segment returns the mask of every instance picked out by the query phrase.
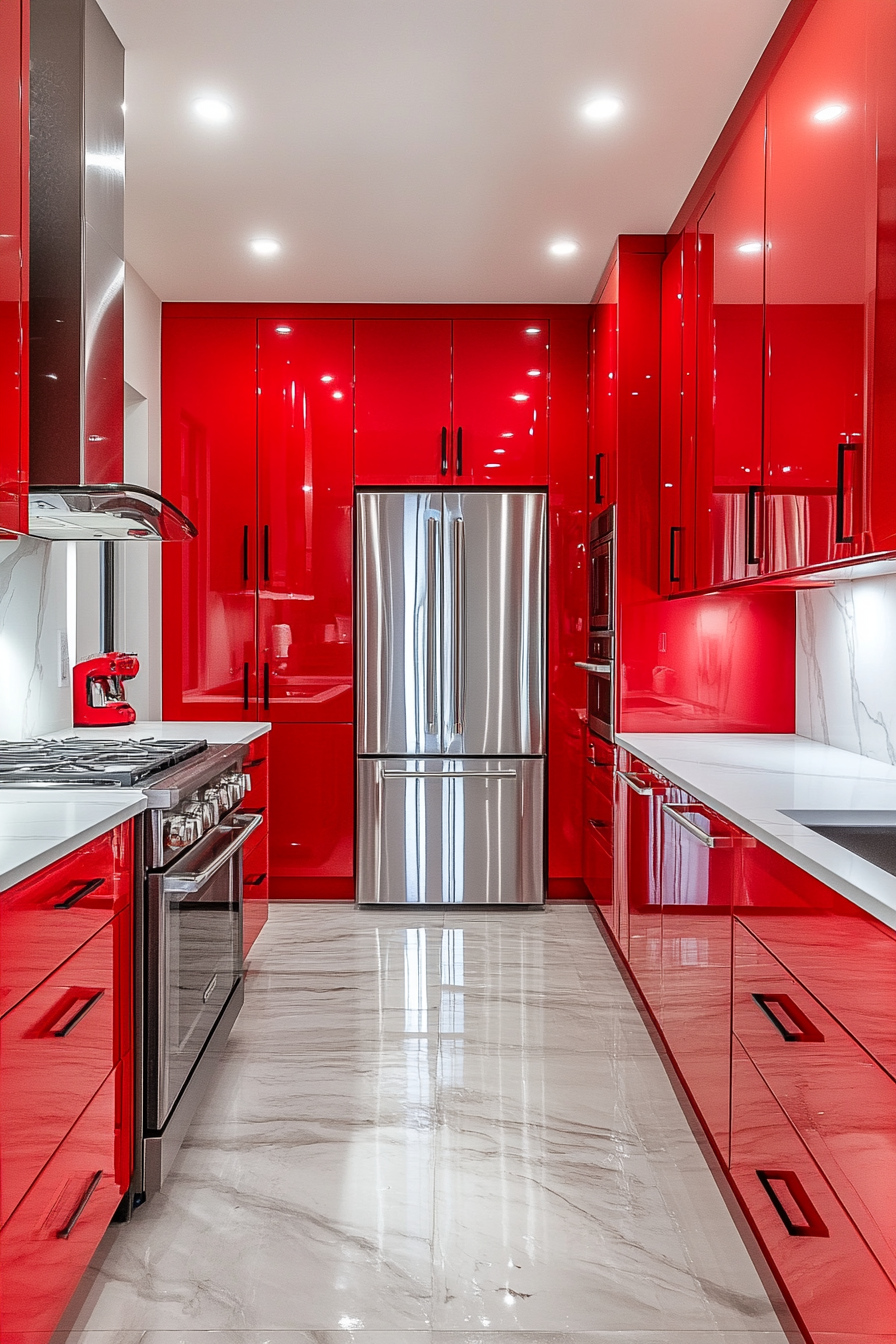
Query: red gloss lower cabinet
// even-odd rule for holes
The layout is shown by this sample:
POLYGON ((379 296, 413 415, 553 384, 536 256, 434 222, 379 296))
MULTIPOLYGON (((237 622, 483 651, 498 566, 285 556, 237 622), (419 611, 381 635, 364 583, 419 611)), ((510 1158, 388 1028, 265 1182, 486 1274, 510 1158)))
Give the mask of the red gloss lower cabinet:
MULTIPOLYGON (((589 733, 584 760, 583 810, 583 852, 582 869, 584 882, 595 902, 613 908, 614 799, 613 790, 615 749, 589 733)), ((617 923, 610 914, 610 921, 615 933, 617 923)))
MULTIPOLYGON (((662 983, 662 914, 659 873, 660 835, 660 804, 667 786, 652 775, 642 763, 622 752, 617 779, 617 798, 615 900, 626 905, 627 941, 620 938, 620 945, 648 1005, 657 1013, 659 1007, 662 983)), ((620 917, 620 931, 624 925, 620 917)))
POLYGON ((271 825, 270 830, 270 894, 272 898, 353 898, 354 798, 354 729, 352 724, 274 724, 270 736, 271 825))
POLYGON ((268 848, 267 837, 263 837, 253 844, 243 856, 244 901, 243 922, 243 956, 246 957, 267 920, 269 887, 268 882, 268 848))

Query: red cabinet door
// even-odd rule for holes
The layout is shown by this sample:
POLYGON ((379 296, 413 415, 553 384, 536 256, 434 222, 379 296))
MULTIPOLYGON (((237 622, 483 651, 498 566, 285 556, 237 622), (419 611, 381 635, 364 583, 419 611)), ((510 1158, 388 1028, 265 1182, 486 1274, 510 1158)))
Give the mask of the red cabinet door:
POLYGON ((354 732, 352 724, 275 724, 270 735, 270 893, 272 897, 327 895, 326 880, 344 879, 330 894, 351 895, 344 880, 352 878, 354 834, 354 732))
POLYGON ((662 269, 660 442, 659 519, 659 593, 665 596, 682 590, 685 536, 682 513, 683 504, 682 485, 682 345, 683 337, 684 235, 680 235, 664 261, 662 269))
POLYGON ((697 224, 696 509, 696 582, 699 589, 758 574, 762 471, 763 337, 765 159, 765 105, 764 100, 744 129, 718 180, 712 199, 701 214, 697 224))
POLYGON ((617 805, 616 835, 617 861, 614 877, 619 900, 627 903, 628 940, 627 955, 631 970, 647 1003, 656 1014, 659 1010, 662 986, 662 913, 660 883, 660 804, 666 788, 642 764, 621 752, 617 805))
POLYGON ((268 880, 268 839, 266 835, 254 843, 243 856, 244 908, 243 927, 243 953, 244 959, 267 920, 269 891, 268 880))
POLYGON ((22 7, 19 0, 2 0, 0 7, 0 179, 4 184, 0 197, 0 527, 19 532, 27 531, 27 463, 24 406, 25 384, 24 349, 25 336, 24 269, 27 254, 23 192, 25 165, 22 146, 27 144, 27 124, 22 91, 27 88, 27 61, 22 42, 22 7))
POLYGON ((874 292, 874 229, 869 223, 868 198, 873 195, 875 149, 873 120, 866 105, 866 0, 828 0, 814 8, 768 90, 765 282, 766 355, 764 471, 766 508, 763 568, 774 573, 846 558, 860 550, 863 528, 862 491, 865 445, 866 296, 874 292))
POLYGON ((259 711, 263 718, 278 721, 346 722, 352 720, 352 322, 348 320, 262 321, 258 324, 259 393, 258 432, 259 515, 258 532, 259 711))
POLYGON ((163 598, 165 613, 163 649, 163 704, 166 719, 256 719, 256 321, 252 318, 191 318, 171 316, 162 321, 162 491, 196 523, 199 536, 187 543, 163 547, 163 598))
POLYGON ((589 413, 588 512, 591 517, 616 501, 616 462, 618 429, 618 260, 612 268, 593 313, 589 337, 589 413))
POLYGON ((451 470, 451 320, 362 319, 354 323, 355 359, 355 416, 354 461, 355 480, 358 485, 434 485, 446 482, 451 470))
POLYGON ((527 486, 547 483, 547 430, 549 323, 539 319, 465 319, 453 321, 453 437, 450 466, 453 481, 459 484, 503 486, 527 486))
POLYGON ((618 920, 615 916, 613 871, 614 867, 614 831, 615 827, 614 780, 615 748, 589 734, 584 759, 582 834, 582 873, 585 884, 595 902, 609 908, 604 911, 615 934, 618 938, 618 920))
POLYGON ((124 1117, 116 1114, 116 1079, 110 1075, 0 1232, 0 1281, 4 1287, 0 1304, 0 1332, 6 1344, 46 1344, 110 1222, 120 1198, 116 1123, 124 1117))

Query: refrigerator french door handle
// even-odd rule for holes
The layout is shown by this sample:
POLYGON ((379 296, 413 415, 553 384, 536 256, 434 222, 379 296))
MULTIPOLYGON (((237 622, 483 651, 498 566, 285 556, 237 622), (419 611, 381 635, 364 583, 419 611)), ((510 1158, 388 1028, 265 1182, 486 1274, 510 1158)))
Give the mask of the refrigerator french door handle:
POLYGON ((427 522, 426 585, 426 706, 427 730, 431 733, 438 733, 435 677, 438 649, 436 623, 437 611, 437 568, 438 524, 436 518, 428 518, 427 522))
POLYGON ((454 672, 454 732, 463 733, 465 706, 465 668, 466 660, 465 637, 465 543, 463 518, 455 518, 453 522, 454 542, 454 642, 453 652, 454 672))
POLYGON ((447 780, 451 781, 462 780, 467 778, 504 779, 515 779, 518 772, 514 770, 496 771, 484 771, 466 770, 441 772, 437 771, 408 771, 383 769, 382 778, 423 779, 442 781, 447 780))

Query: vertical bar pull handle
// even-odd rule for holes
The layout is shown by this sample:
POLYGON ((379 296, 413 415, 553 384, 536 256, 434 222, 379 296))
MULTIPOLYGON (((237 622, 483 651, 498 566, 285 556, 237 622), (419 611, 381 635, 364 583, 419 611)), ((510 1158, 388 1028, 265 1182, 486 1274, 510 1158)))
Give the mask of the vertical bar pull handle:
POLYGON ((683 529, 679 526, 671 526, 670 531, 669 560, 669 578, 670 582, 680 582, 681 578, 680 572, 677 565, 678 551, 676 544, 676 537, 681 535, 683 529))
POLYGON ((426 580, 426 708, 427 730, 430 734, 437 732, 435 674, 437 655, 438 657, 436 624, 437 606, 437 570, 436 561, 438 541, 438 524, 436 518, 427 518, 426 580))
POLYGON ((829 1230, 815 1208, 795 1172, 787 1170, 757 1170, 756 1174, 775 1210, 790 1236, 829 1237, 829 1230))
POLYGON ((269 711, 270 691, 270 664, 266 661, 263 667, 263 706, 265 711, 269 711))
POLYGON ((263 577, 265 582, 269 581, 270 577, 269 568, 269 525, 265 523, 263 531, 263 577))
POLYGON ((846 443, 838 443, 838 450, 836 498, 836 527, 835 540, 839 544, 853 543, 854 537, 851 532, 848 536, 845 532, 845 458, 847 452, 853 452, 857 451, 857 445, 846 443))
POLYGON ((100 1170, 94 1173, 83 1196, 65 1226, 57 1230, 56 1235, 58 1239, 68 1240, 86 1209, 89 1202, 99 1185, 104 1172, 100 1170))
POLYGON ((244 711, 248 711, 249 707, 249 672, 250 666, 247 660, 243 666, 243 707, 244 711))
POLYGON ((245 525, 243 531, 242 558, 243 581, 248 583, 249 577, 249 526, 245 525))
POLYGON ((443 426, 441 430, 441 475, 444 476, 448 474, 448 453, 447 449, 448 433, 447 427, 443 426))
POLYGON ((454 541, 454 647, 453 651, 454 663, 454 728, 456 733, 462 733, 464 726, 465 704, 465 544, 463 519, 457 518, 453 521, 454 541))
POLYGON ((602 478, 602 462, 605 455, 603 452, 595 454, 595 503, 601 503, 604 497, 603 493, 602 478))
POLYGON ((456 437, 456 474, 461 477, 463 469, 463 429, 458 427, 456 437))
POLYGON ((760 559, 756 542, 757 510, 757 500, 762 490, 762 486, 750 486, 748 489, 747 506, 746 565, 759 565, 760 559))

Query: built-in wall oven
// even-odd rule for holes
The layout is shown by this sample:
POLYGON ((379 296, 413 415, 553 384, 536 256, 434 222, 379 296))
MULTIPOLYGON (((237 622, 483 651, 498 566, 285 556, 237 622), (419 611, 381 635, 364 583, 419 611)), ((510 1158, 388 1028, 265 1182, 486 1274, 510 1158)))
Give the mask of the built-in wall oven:
POLYGON ((616 646, 615 623, 616 597, 615 536, 615 506, 609 506, 591 521, 589 536, 589 619, 588 660, 576 664, 587 671, 587 715, 589 732, 613 743, 615 732, 615 660, 616 646))

